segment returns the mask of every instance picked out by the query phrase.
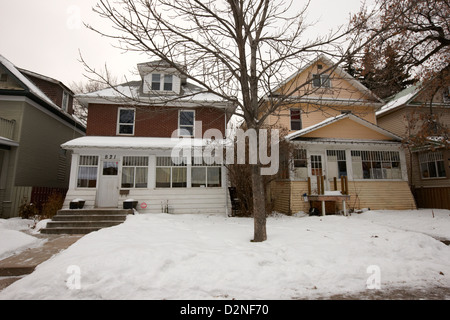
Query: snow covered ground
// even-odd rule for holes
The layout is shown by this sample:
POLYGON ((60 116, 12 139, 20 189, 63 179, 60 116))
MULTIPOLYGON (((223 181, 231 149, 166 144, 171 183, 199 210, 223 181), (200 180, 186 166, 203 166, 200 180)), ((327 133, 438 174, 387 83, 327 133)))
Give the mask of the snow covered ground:
MULTIPOLYGON (((396 288, 409 288, 450 287, 450 247, 433 238, 450 238, 450 210, 427 209, 410 211, 370 211, 346 217, 342 216, 311 217, 300 214, 292 217, 276 215, 267 219, 268 240, 262 243, 252 243, 253 231, 253 220, 249 218, 231 218, 215 215, 186 215, 152 214, 129 216, 123 224, 86 235, 66 250, 38 266, 35 272, 19 280, 0 292, 0 299, 252 299, 311 299, 345 293, 396 288)), ((8 228, 2 220, 0 235, 8 228)), ((4 250, 5 241, 0 241, 0 256, 4 250)))

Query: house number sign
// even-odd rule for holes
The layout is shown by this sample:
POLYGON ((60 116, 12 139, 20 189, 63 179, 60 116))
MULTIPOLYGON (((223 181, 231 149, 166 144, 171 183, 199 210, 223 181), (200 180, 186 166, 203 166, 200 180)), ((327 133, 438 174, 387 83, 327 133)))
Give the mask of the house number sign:
POLYGON ((104 159, 116 159, 116 155, 105 155, 104 159))

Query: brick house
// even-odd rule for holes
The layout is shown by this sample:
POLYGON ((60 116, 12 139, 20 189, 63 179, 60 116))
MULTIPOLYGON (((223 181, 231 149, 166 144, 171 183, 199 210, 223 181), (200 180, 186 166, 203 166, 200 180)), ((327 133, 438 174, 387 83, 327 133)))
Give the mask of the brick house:
POLYGON ((54 189, 64 192, 68 188, 71 159, 70 154, 60 148, 61 144, 69 139, 84 136, 86 127, 81 121, 73 115, 73 92, 60 81, 34 72, 18 68, 6 58, 0 55, 0 217, 6 218, 18 216, 18 207, 25 201, 36 200, 36 190, 46 190, 50 192, 54 189))
POLYGON ((137 64, 141 79, 119 85, 115 87, 77 96, 78 100, 88 108, 87 136, 66 142, 62 147, 73 152, 70 184, 64 206, 69 207, 72 200, 82 198, 87 208, 121 208, 125 200, 133 200, 138 203, 136 207, 139 212, 200 213, 228 212, 228 194, 225 167, 205 160, 201 153, 193 152, 202 150, 208 145, 204 135, 214 129, 214 139, 223 139, 229 118, 234 108, 214 95, 202 92, 201 88, 187 82, 177 70, 160 61, 137 64), (176 147, 191 151, 191 156, 187 153, 171 154, 176 147))

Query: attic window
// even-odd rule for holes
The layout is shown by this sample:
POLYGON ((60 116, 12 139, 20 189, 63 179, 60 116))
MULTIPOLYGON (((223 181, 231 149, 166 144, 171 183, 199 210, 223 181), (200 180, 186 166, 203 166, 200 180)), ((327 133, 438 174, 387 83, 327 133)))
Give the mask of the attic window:
POLYGON ((171 75, 166 74, 165 76, 164 74, 164 91, 172 91, 173 85, 173 76, 171 75))
POLYGON ((6 82, 8 77, 7 78, 7 74, 6 73, 2 73, 0 76, 0 81, 2 82, 6 82))
POLYGON ((151 86, 152 90, 160 90, 161 80, 161 74, 152 74, 152 79, 151 86))
POLYGON ((331 87, 330 76, 325 74, 319 75, 321 74, 313 74, 313 87, 318 88, 329 88, 331 87))

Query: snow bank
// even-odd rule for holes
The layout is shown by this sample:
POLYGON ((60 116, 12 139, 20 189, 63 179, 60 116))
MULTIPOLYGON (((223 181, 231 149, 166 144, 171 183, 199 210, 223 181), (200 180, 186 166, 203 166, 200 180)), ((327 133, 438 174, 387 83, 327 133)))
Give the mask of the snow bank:
MULTIPOLYGON (((394 221, 392 212, 370 212, 352 216, 300 217, 277 216, 269 218, 267 224, 268 240, 262 243, 252 243, 253 220, 248 218, 228 218, 220 216, 190 215, 146 214, 129 216, 123 224, 86 235, 65 251, 40 265, 35 272, 14 283, 0 293, 0 299, 234 299, 284 299, 307 298, 367 290, 367 281, 373 275, 374 265, 379 272, 381 288, 406 287, 450 286, 450 248, 427 235, 377 223, 378 216, 394 221)), ((440 220, 433 220, 436 226, 441 223, 450 231, 450 217, 445 218, 445 210, 440 220)), ((413 225, 415 211, 406 212, 402 224, 413 225)))
POLYGON ((41 244, 43 240, 37 238, 27 234, 21 231, 28 230, 33 224, 34 226, 34 221, 29 219, 13 218, 8 219, 0 219, 0 259, 3 259, 7 257, 31 247, 35 247, 41 244))

